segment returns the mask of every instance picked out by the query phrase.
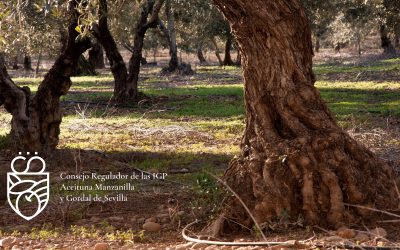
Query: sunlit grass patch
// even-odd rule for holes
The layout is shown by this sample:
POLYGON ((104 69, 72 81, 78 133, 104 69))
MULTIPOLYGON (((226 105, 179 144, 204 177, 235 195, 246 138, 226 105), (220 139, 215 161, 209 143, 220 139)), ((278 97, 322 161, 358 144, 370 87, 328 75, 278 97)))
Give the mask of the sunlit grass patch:
MULTIPOLYGON (((213 82, 213 76, 218 75, 219 79, 238 80, 242 69, 234 67, 199 66, 196 71, 207 76, 203 78, 194 76, 184 77, 180 80, 192 79, 186 83, 174 85, 176 76, 164 77, 157 74, 156 68, 146 69, 146 74, 140 83, 142 92, 156 100, 143 106, 135 105, 112 108, 102 105, 111 98, 113 90, 113 79, 111 74, 87 77, 74 77, 71 91, 62 99, 66 114, 61 125, 60 147, 75 149, 94 149, 109 152, 132 152, 175 153, 181 155, 175 159, 165 158, 158 160, 146 160, 135 163, 146 169, 155 166, 161 169, 184 165, 205 153, 217 155, 222 154, 230 157, 239 153, 239 142, 245 126, 244 118, 243 84, 223 84, 213 82)), ((359 82, 317 81, 316 86, 341 125, 347 128, 357 124, 368 123, 369 119, 379 116, 400 116, 400 82, 381 82, 363 81, 359 82)), ((361 66, 338 66, 316 65, 323 71, 351 71, 368 68, 361 66)), ((4 111, 0 115, 0 137, 9 133, 11 116, 4 111)), ((29 78, 16 78, 17 83, 23 85, 28 84, 34 91, 41 79, 29 78)), ((398 63, 398 60, 385 60, 368 69, 377 70, 398 63)))
POLYGON ((389 59, 385 60, 377 61, 362 65, 346 65, 324 64, 317 64, 313 66, 314 73, 319 74, 343 73, 348 73, 368 71, 372 72, 389 71, 396 70, 400 68, 399 61, 398 59, 389 59))
POLYGON ((341 116, 352 114, 356 115, 366 113, 375 114, 400 116, 400 83, 396 82, 392 83, 360 82, 317 82, 316 86, 320 89, 322 98, 327 102, 330 109, 341 119, 341 116))

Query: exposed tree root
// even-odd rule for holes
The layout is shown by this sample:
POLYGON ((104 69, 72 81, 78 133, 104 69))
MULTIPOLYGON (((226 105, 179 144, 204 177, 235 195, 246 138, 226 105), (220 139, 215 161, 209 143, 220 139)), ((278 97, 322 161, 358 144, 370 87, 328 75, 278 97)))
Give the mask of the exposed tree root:
MULTIPOLYGON (((393 186, 394 172, 389 166, 375 157, 370 151, 359 145, 345 133, 336 133, 328 136, 318 135, 282 142, 274 146, 269 145, 269 155, 265 156, 262 152, 254 151, 246 157, 232 161, 230 168, 226 172, 227 183, 236 191, 251 209, 257 221, 261 223, 272 220, 287 213, 295 219, 300 215, 304 216, 308 223, 324 225, 337 228, 358 218, 369 220, 373 219, 371 212, 355 207, 345 209, 345 203, 362 205, 382 209, 395 207, 399 201, 393 186)), ((233 197, 226 207, 226 215, 249 227, 251 222, 240 207, 239 203, 233 197)))

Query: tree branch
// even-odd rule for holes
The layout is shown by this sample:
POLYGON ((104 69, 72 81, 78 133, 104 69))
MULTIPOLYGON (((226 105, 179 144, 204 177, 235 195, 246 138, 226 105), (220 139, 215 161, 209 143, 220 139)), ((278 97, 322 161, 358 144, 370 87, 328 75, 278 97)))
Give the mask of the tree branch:
POLYGON ((153 27, 158 24, 157 23, 159 18, 159 13, 163 4, 164 4, 165 0, 158 0, 153 4, 151 2, 155 0, 149 0, 148 3, 149 10, 153 9, 152 10, 152 13, 149 19, 143 28, 146 29, 153 27))
POLYGON ((133 46, 132 46, 126 42, 123 42, 122 45, 123 47, 132 53, 134 53, 133 46))
POLYGON ((24 121, 28 120, 26 112, 26 107, 27 107, 26 103, 29 96, 29 88, 25 87, 24 89, 17 86, 12 80, 8 74, 5 65, 4 55, 0 52, 0 106, 4 104, 6 110, 11 114, 12 114, 14 119, 22 120, 24 121))
POLYGON ((158 21, 158 24, 159 28, 164 35, 168 43, 169 45, 170 43, 170 39, 171 41, 170 35, 168 30, 165 26, 161 19, 159 17, 157 23, 158 21))
POLYGON ((91 47, 91 43, 89 38, 78 38, 79 33, 76 30, 78 23, 79 14, 76 9, 77 3, 79 1, 71 0, 69 8, 71 12, 70 22, 68 28, 68 39, 64 50, 59 56, 50 70, 46 75, 39 87, 37 95, 34 97, 40 101, 51 100, 67 93, 71 85, 70 77, 73 75, 77 67, 79 58, 85 51, 91 47))

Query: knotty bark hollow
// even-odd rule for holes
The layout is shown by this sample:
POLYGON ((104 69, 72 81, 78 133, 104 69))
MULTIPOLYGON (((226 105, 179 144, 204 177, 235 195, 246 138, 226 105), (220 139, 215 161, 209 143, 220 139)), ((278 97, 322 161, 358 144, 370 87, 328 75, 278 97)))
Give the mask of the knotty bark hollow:
MULTIPOLYGON (((295 219, 302 215, 309 224, 317 224, 338 227, 345 222, 361 218, 368 219, 370 215, 367 210, 346 207, 345 203, 361 205, 382 209, 391 208, 399 204, 394 185, 395 175, 393 169, 362 145, 358 143, 339 127, 314 85, 315 79, 312 70, 312 46, 310 29, 303 8, 298 0, 277 0, 273 1, 257 0, 252 1, 240 0, 213 0, 229 21, 241 52, 245 83, 246 128, 241 144, 241 155, 232 161, 224 176, 229 186, 237 192, 250 209, 258 222, 263 223, 286 214, 295 219)), ((251 221, 239 202, 233 198, 226 203, 224 215, 246 226, 251 227, 251 221)), ((225 230, 231 224, 225 222, 225 230)))
POLYGON ((18 150, 36 151, 47 154, 54 150, 59 141, 60 125, 62 118, 62 113, 60 107, 60 97, 67 93, 72 83, 70 77, 76 69, 80 55, 90 47, 90 41, 87 39, 76 41, 78 34, 75 29, 78 23, 78 18, 79 14, 74 10, 78 1, 70 1, 71 18, 68 30, 68 40, 64 50, 58 58, 39 86, 37 93, 33 97, 30 93, 29 88, 25 87, 21 88, 14 83, 3 66, 2 60, 0 60, 0 98, 4 104, 7 111, 12 114, 12 119, 11 140, 18 150))

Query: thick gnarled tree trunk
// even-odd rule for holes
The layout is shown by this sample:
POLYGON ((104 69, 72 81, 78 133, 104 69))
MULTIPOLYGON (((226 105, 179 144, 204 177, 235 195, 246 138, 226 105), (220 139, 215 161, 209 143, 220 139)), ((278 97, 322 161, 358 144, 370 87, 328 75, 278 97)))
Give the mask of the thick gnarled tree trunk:
MULTIPOLYGON (((286 213, 296 219, 302 214, 309 224, 323 224, 335 227, 359 217, 368 218, 369 214, 364 209, 346 208, 345 203, 384 208, 389 208, 399 204, 394 185, 394 171, 366 148, 355 141, 339 127, 314 86, 314 76, 312 70, 312 47, 310 29, 303 8, 298 0, 256 0, 252 1, 240 0, 213 0, 230 22, 241 52, 245 83, 246 127, 241 146, 242 152, 240 157, 232 161, 225 175, 226 181, 240 196, 250 209, 259 223, 266 222, 286 213)), ((251 222, 238 201, 232 198, 226 207, 225 215, 246 226, 251 226, 251 222)))
POLYGON ((227 39, 225 45, 225 52, 223 64, 225 66, 230 66, 235 65, 232 59, 231 54, 231 50, 233 42, 233 38, 232 34, 229 34, 227 37, 227 39))
POLYGON ((107 0, 99 0, 99 25, 93 24, 92 29, 94 35, 102 45, 106 53, 106 55, 110 63, 111 70, 113 74, 115 83, 113 97, 113 102, 122 103, 129 101, 137 101, 141 98, 141 94, 138 90, 138 84, 141 62, 142 64, 143 58, 142 53, 145 34, 149 28, 156 27, 159 19, 158 14, 165 0, 147 0, 143 6, 136 27, 133 47, 128 47, 132 54, 129 63, 129 68, 127 68, 120 53, 113 37, 108 27, 108 11, 107 0))
POLYGON ((110 64, 110 68, 112 72, 114 79, 114 88, 113 99, 117 101, 122 100, 125 94, 128 90, 126 85, 128 76, 128 71, 122 56, 119 51, 116 43, 108 27, 108 9, 107 0, 100 0, 99 5, 99 22, 98 26, 93 25, 92 29, 94 34, 103 47, 105 51, 110 64))
POLYGON ((213 44, 215 48, 215 54, 218 60, 219 65, 222 66, 223 64, 223 62, 221 58, 219 49, 217 41, 215 37, 214 36, 211 40, 211 41, 213 44))
POLYGON ((203 51, 203 42, 201 41, 197 43, 196 51, 197 57, 201 65, 206 64, 207 64, 207 61, 204 56, 203 51))
POLYGON ((4 104, 7 111, 12 114, 12 127, 11 134, 12 140, 18 150, 37 151, 46 154, 51 152, 57 145, 59 140, 60 126, 62 118, 62 113, 60 107, 60 97, 67 93, 72 83, 70 77, 74 72, 77 66, 79 58, 83 52, 89 48, 90 44, 89 40, 75 41, 78 34, 74 29, 77 25, 78 13, 75 12, 76 1, 71 1, 71 21, 68 30, 68 41, 65 48, 43 80, 34 96, 30 94, 29 88, 25 87, 18 87, 9 77, 1 59, 0 62, 0 104, 4 104))
POLYGON ((103 69, 105 68, 104 59, 104 55, 102 46, 96 41, 92 43, 92 47, 91 48, 88 52, 89 57, 88 60, 94 69, 103 69))
POLYGON ((141 62, 143 55, 143 46, 145 35, 148 29, 157 27, 158 21, 159 20, 158 15, 163 4, 165 0, 147 0, 146 4, 141 11, 136 27, 133 45, 133 53, 131 58, 129 62, 127 84, 127 88, 125 92, 119 99, 130 98, 138 98, 138 84, 141 62))
POLYGON ((172 72, 176 70, 177 69, 179 65, 177 51, 176 33, 174 16, 172 7, 171 0, 166 0, 165 7, 165 11, 167 19, 167 26, 168 34, 169 40, 168 38, 169 45, 169 49, 170 59, 168 67, 168 71, 172 72))
POLYGON ((384 51, 383 53, 390 56, 396 56, 396 50, 391 41, 389 37, 387 32, 386 25, 382 24, 380 27, 381 46, 384 51))

